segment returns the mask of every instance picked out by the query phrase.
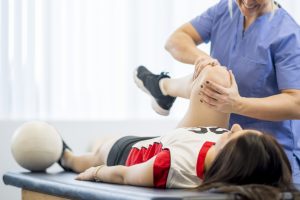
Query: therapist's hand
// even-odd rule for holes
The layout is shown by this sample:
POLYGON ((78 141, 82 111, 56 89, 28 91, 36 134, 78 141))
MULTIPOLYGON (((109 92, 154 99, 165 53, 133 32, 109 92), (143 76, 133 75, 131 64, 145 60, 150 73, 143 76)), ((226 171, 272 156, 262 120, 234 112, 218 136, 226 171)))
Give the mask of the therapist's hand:
POLYGON ((205 67, 209 66, 213 67, 217 65, 219 65, 221 64, 217 61, 219 60, 213 59, 213 58, 209 56, 205 57, 202 56, 200 57, 196 60, 194 64, 195 66, 195 70, 193 76, 193 80, 194 80, 198 77, 201 72, 205 67))
POLYGON ((237 84, 234 76, 231 70, 228 72, 230 73, 231 85, 229 88, 224 87, 211 81, 208 81, 203 84, 203 87, 200 91, 200 100, 203 104, 204 103, 214 110, 219 111, 225 113, 234 113, 240 98, 241 98, 239 93, 237 84))

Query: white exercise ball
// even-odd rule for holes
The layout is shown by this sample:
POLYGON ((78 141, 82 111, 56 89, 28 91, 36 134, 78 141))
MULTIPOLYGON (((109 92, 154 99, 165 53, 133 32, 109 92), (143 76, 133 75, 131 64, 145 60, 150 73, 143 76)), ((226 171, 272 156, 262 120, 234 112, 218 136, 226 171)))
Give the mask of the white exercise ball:
POLYGON ((12 138, 11 146, 11 150, 14 158, 19 165, 28 170, 33 171, 44 171, 53 164, 60 158, 62 151, 63 145, 61 136, 55 128, 47 123, 38 121, 23 123, 15 132, 12 138))

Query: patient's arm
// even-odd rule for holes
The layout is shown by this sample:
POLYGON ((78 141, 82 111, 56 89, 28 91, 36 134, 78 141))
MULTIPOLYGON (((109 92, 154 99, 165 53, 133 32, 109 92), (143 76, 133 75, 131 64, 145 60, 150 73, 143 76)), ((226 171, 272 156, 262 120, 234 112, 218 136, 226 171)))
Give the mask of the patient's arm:
POLYGON ((155 158, 156 157, 154 157, 149 160, 143 163, 134 165, 129 167, 120 165, 114 166, 105 166, 98 170, 97 174, 95 174, 97 167, 92 167, 88 169, 84 172, 79 174, 76 178, 78 180, 86 180, 93 181, 95 177, 93 176, 95 176, 102 182, 112 183, 119 184, 123 184, 139 186, 153 187, 153 165, 155 158))

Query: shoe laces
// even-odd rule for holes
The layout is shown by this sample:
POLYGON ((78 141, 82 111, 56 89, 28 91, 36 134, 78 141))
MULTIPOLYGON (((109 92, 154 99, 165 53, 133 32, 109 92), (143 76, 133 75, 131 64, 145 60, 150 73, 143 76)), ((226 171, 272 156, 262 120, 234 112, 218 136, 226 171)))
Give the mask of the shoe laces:
POLYGON ((168 76, 169 72, 161 72, 159 76, 157 77, 160 79, 166 77, 170 77, 168 76))

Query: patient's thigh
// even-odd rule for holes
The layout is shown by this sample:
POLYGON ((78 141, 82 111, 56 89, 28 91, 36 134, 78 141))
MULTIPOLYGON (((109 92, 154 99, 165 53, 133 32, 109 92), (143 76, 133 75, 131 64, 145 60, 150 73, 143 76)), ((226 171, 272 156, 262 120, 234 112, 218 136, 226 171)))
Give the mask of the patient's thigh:
POLYGON ((93 153, 94 151, 95 156, 100 159, 100 162, 106 164, 108 155, 112 147, 118 139, 119 140, 122 136, 107 136, 109 137, 104 137, 96 140, 93 145, 92 150, 93 153))

